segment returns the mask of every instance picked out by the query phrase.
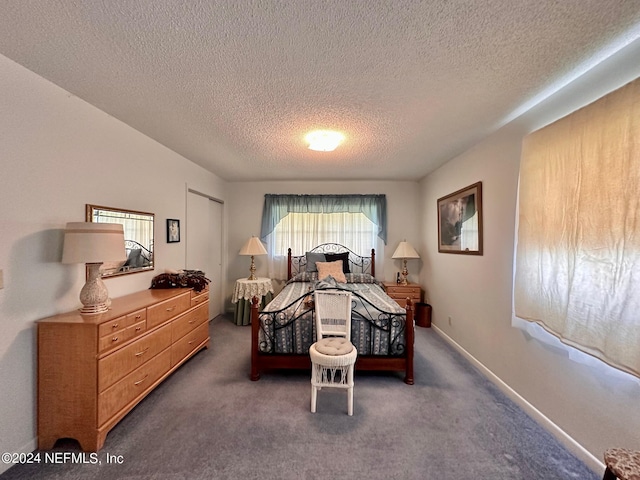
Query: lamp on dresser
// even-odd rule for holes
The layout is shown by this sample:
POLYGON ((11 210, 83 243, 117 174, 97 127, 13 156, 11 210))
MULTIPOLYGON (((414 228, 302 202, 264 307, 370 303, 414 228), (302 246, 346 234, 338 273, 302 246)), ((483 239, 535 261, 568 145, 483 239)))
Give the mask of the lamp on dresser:
POLYGON ((408 274, 407 265, 407 259, 420 258, 418 254, 414 248, 404 239, 398 246, 394 253, 392 257, 394 259, 403 259, 403 268, 401 274, 401 285, 407 285, 408 283, 407 278, 408 274))
POLYGON ((80 293, 80 300, 83 306, 80 310, 80 314, 99 314, 108 311, 108 291, 100 276, 100 266, 107 261, 122 261, 126 260, 123 225, 119 224, 84 222, 68 222, 65 231, 62 264, 86 263, 88 271, 88 278, 80 293))
POLYGON ((244 245, 240 251, 238 255, 251 256, 250 275, 247 280, 256 280, 255 272, 256 270, 254 262, 254 256, 259 255, 266 255, 267 253, 265 248, 260 239, 253 235, 244 245))

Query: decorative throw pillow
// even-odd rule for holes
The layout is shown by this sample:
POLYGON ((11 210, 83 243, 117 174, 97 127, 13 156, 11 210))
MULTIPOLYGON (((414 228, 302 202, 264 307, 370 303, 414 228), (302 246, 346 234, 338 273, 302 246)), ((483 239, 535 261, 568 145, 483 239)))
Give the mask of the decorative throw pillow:
POLYGON ((324 262, 326 261, 324 253, 312 252, 306 252, 306 272, 317 272, 316 262, 324 262))
POLYGON ((324 255, 327 262, 332 262, 342 260, 342 267, 344 273, 350 273, 349 258, 349 252, 344 252, 342 253, 325 253, 324 255))
POLYGON ((346 279, 345 275, 343 271, 342 261, 337 261, 333 262, 316 262, 318 270, 318 279, 324 279, 329 276, 332 276, 337 282, 342 283, 346 283, 346 279))

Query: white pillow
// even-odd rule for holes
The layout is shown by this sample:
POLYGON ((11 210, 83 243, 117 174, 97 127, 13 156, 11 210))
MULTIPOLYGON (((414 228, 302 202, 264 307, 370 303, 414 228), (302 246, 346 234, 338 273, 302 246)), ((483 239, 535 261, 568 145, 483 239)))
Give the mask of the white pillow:
POLYGON ((315 262, 318 270, 318 279, 324 279, 329 276, 332 276, 337 282, 342 283, 346 283, 346 279, 345 275, 343 271, 343 264, 342 260, 331 262, 315 262))

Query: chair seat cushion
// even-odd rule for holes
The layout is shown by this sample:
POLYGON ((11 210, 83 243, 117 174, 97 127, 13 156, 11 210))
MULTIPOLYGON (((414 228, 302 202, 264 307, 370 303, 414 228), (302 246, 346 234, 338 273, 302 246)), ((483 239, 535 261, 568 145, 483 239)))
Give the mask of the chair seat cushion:
POLYGON ((317 342, 315 347, 317 352, 326 355, 336 356, 349 354, 355 347, 346 338, 340 337, 329 337, 321 339, 317 342))
POLYGON ((604 455, 605 464, 620 480, 640 480, 640 451, 634 451, 622 448, 611 448, 606 451, 604 455))

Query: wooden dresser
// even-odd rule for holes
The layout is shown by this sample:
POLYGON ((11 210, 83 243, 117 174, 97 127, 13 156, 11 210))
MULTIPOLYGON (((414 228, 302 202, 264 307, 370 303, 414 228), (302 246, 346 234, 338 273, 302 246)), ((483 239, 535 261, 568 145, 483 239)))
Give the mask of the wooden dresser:
POLYGON ((38 449, 51 449, 59 438, 75 438, 84 451, 96 451, 102 448, 107 434, 130 410, 184 362, 201 349, 209 346, 208 314, 209 291, 198 292, 187 288, 174 289, 151 289, 114 299, 108 312, 97 315, 81 315, 76 310, 37 321, 38 351, 38 449))
POLYGON ((410 284, 404 285, 393 282, 384 282, 384 288, 387 294, 397 302, 402 307, 406 307, 406 299, 410 297, 415 309, 415 304, 421 301, 421 287, 417 284, 410 284))

